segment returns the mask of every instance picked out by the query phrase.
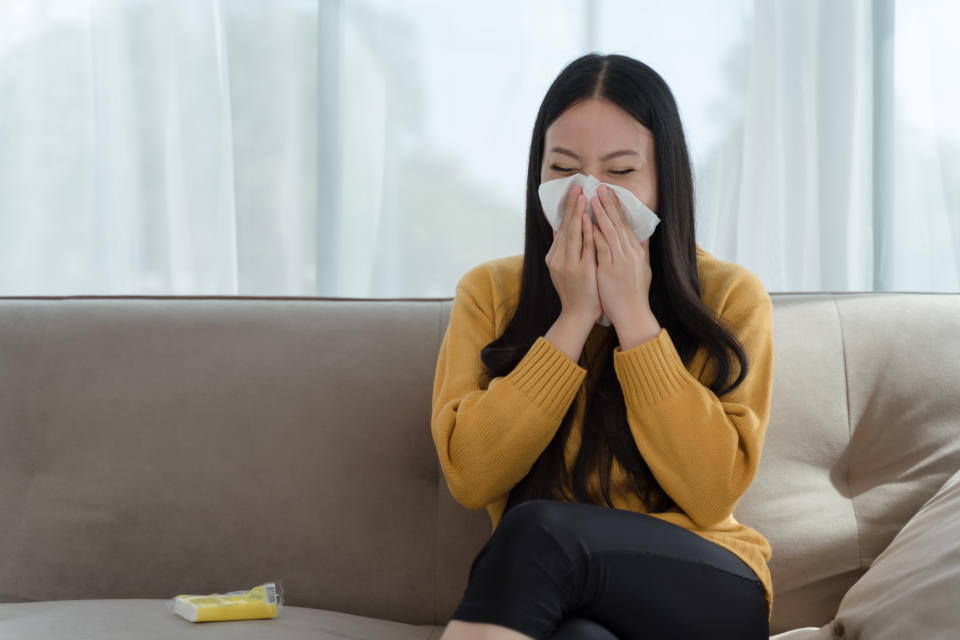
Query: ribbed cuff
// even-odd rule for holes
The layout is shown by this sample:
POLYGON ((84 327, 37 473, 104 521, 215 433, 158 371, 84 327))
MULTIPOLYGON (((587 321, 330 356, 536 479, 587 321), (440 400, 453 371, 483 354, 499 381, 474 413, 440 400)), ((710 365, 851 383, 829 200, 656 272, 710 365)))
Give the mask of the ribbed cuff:
POLYGON ((554 419, 561 419, 569 407, 586 375, 586 370, 575 363, 562 351, 540 335, 517 365, 504 379, 510 382, 535 404, 541 408, 554 419))
POLYGON ((618 346, 614 348, 614 368, 626 398, 635 406, 649 406, 666 399, 678 393, 691 375, 686 369, 672 341, 666 328, 661 328, 656 337, 625 352, 618 346))

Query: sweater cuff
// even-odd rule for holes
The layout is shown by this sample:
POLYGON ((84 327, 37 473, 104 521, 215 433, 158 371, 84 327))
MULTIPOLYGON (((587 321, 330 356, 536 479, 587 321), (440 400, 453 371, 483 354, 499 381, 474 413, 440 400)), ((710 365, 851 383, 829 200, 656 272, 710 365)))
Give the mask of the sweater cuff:
POLYGON ((509 381, 535 404, 541 408, 554 419, 562 419, 574 398, 586 375, 586 370, 575 363, 562 351, 540 335, 518 364, 505 378, 509 381))
POLYGON ((614 349, 614 368, 628 403, 637 406, 649 406, 664 400, 678 393, 691 375, 686 369, 672 341, 666 328, 661 328, 657 336, 625 352, 618 345, 614 349))

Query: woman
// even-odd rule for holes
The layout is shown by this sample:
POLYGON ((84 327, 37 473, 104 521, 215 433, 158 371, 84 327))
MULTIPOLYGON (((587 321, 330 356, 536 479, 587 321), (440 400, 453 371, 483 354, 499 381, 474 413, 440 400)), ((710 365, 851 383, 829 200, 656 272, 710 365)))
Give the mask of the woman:
POLYGON ((715 258, 695 243, 691 168, 676 103, 665 81, 647 65, 626 56, 587 54, 566 66, 547 91, 534 125, 528 170, 524 255, 486 261, 460 278, 438 361, 433 396, 432 434, 450 492, 466 508, 488 510, 494 532, 473 562, 466 591, 441 640, 531 638, 708 638, 767 639, 773 588, 767 566, 772 550, 763 535, 733 519, 734 508, 756 474, 768 419, 773 374, 772 303, 758 278, 744 267, 715 258), (630 230, 613 190, 600 187, 591 204, 597 223, 585 213, 585 199, 576 185, 568 191, 562 225, 554 233, 539 200, 538 185, 579 172, 628 189, 661 218, 654 235, 640 243, 630 230), (596 323, 604 314, 611 326, 596 323))

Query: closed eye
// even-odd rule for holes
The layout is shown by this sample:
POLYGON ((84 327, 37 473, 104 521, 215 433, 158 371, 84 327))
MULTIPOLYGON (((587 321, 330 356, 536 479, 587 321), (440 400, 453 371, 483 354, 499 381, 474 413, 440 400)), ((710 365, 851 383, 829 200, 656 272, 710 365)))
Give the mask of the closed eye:
MULTIPOLYGON (((569 168, 560 167, 554 164, 549 168, 559 171, 564 172, 573 171, 573 169, 569 168)), ((629 173, 633 171, 633 169, 627 169, 625 170, 617 171, 611 170, 610 173, 619 175, 623 175, 629 173)))

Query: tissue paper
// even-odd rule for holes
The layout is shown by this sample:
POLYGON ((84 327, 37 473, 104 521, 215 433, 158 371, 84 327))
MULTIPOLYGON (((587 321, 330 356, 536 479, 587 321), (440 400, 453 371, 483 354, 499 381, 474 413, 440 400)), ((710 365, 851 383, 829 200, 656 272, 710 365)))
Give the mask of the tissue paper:
MULTIPOLYGON (((572 186, 580 185, 587 200, 585 210, 596 225, 597 221, 590 202, 596 195, 597 187, 602 184, 614 191, 631 229, 640 242, 647 240, 653 233, 661 219, 628 189, 621 186, 601 182, 591 175, 578 173, 564 178, 547 181, 540 184, 538 191, 542 207, 548 221, 554 230, 559 229, 563 216, 567 193, 572 186)), ((597 322, 604 326, 609 326, 610 322, 604 315, 597 322)))

